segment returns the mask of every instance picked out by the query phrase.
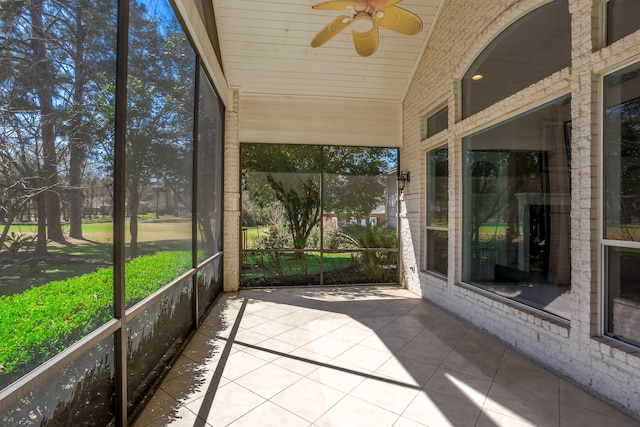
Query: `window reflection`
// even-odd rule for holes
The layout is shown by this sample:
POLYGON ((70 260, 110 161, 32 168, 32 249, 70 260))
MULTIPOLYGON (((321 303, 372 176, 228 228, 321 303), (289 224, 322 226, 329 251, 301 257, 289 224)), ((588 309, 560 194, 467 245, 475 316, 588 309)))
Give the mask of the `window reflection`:
POLYGON ((640 240, 640 64, 634 64, 604 78, 604 214, 604 230, 605 244, 607 313, 606 328, 608 334, 625 341, 640 345, 640 325, 637 320, 640 312, 640 250, 637 244, 640 240))
POLYGON ((426 239, 427 243, 426 250, 426 269, 442 275, 447 275, 448 265, 448 199, 449 183, 448 150, 446 146, 429 151, 427 155, 427 208, 426 239))
POLYGON ((499 35, 478 57, 463 77, 462 84, 462 102, 463 118, 468 117, 546 77, 570 65, 571 41, 570 33, 571 25, 567 0, 556 0, 535 10, 517 21, 499 35))
POLYGON ((570 254, 569 173, 568 147, 571 140, 566 128, 570 115, 569 98, 565 97, 512 120, 464 139, 464 259, 463 276, 465 281, 501 295, 564 317, 569 317, 570 254))
POLYGON ((640 3, 636 0, 609 0, 607 3, 607 44, 611 44, 620 39, 640 29, 640 21, 637 16, 640 16, 640 3))

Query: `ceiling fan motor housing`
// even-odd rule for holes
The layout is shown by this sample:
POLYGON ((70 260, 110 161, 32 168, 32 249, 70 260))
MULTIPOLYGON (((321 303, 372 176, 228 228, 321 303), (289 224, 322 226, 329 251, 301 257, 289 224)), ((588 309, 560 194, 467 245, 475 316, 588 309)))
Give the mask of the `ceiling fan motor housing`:
POLYGON ((374 24, 373 19, 368 13, 364 12, 359 12, 361 13, 357 13, 353 19, 352 26, 352 31, 359 33, 364 33, 369 32, 373 28, 374 24))

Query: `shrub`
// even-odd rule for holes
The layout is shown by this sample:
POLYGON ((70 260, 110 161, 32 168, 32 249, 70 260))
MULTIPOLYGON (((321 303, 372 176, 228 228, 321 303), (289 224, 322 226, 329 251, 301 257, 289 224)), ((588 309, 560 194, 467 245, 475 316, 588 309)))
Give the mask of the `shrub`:
MULTIPOLYGON (((113 317, 113 269, 108 267, 98 269, 91 273, 45 284, 11 296, 0 296, 0 388, 7 384, 4 375, 12 373, 12 377, 20 376, 37 366, 113 317)), ((191 252, 168 251, 133 259, 126 265, 125 296, 128 306, 145 297, 191 268, 191 252)))

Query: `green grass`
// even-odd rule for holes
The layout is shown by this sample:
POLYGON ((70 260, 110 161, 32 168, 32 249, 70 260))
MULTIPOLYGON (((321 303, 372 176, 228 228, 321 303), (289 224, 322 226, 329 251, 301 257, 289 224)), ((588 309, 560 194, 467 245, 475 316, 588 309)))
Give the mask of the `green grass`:
MULTIPOLYGON (((302 260, 294 258, 293 252, 285 252, 282 256, 283 269, 285 274, 293 276, 300 274, 305 274, 312 275, 320 273, 321 269, 320 258, 320 252, 305 252, 306 257, 302 260)), ((274 275, 270 272, 271 268, 261 268, 257 266, 260 262, 261 253, 249 253, 243 265, 242 279, 247 280, 259 277, 268 276, 274 275)), ((323 260, 324 271, 334 271, 345 267, 352 261, 353 253, 325 253, 323 260)))
MULTIPOLYGON (((22 375, 60 351, 112 317, 113 303, 113 272, 111 267, 102 267, 90 273, 57 281, 53 281, 18 294, 9 296, 0 296, 0 389, 6 381, 2 379, 6 374, 22 375)), ((126 269, 126 299, 128 307, 177 277, 191 267, 191 253, 170 251, 137 258, 128 263, 126 269)))
MULTIPOLYGON (((33 248, 14 257, 5 252, 0 255, 0 295, 10 295, 20 293, 28 289, 53 281, 63 280, 69 277, 78 276, 90 273, 100 267, 111 265, 113 256, 113 226, 112 222, 97 221, 83 224, 83 239, 70 239, 64 244, 49 242, 47 246, 49 255, 38 263, 36 267, 28 263, 27 259, 32 257, 33 248)), ((191 223, 188 219, 175 217, 162 217, 148 221, 140 221, 138 235, 140 256, 168 250, 187 250, 191 244, 191 223)), ((38 226, 31 224, 20 224, 10 226, 10 233, 34 235, 38 226)), ((126 243, 129 241, 129 225, 127 221, 125 232, 126 243)))

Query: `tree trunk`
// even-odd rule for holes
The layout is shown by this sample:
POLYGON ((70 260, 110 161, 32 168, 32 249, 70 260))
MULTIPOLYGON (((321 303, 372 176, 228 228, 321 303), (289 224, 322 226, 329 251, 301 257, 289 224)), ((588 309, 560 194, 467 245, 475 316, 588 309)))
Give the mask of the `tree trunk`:
POLYGON ((134 258, 138 256, 138 221, 139 201, 140 197, 138 184, 139 180, 135 179, 129 183, 129 199, 130 221, 130 235, 131 239, 130 244, 130 257, 134 258))
POLYGON ((47 238, 46 234, 47 230, 46 225, 46 210, 45 203, 46 196, 44 193, 37 195, 35 201, 36 205, 37 217, 37 235, 35 255, 45 255, 48 253, 47 246, 47 238))
POLYGON ((33 34, 31 40, 34 63, 34 68, 36 72, 35 87, 40 103, 40 122, 42 137, 43 163, 42 169, 43 181, 46 187, 44 206, 38 206, 40 223, 41 209, 44 209, 49 240, 64 242, 60 217, 61 211, 58 190, 59 179, 57 169, 57 156, 55 144, 56 136, 54 126, 53 90, 52 86, 54 81, 51 71, 51 66, 46 54, 46 44, 43 23, 43 7, 41 1, 31 1, 32 28, 33 34))
POLYGON ((72 133, 69 143, 70 156, 69 163, 69 215, 70 237, 83 240, 82 223, 82 208, 84 197, 82 187, 82 171, 86 155, 86 134, 84 127, 83 107, 84 99, 84 88, 86 81, 86 75, 84 53, 84 49, 86 41, 86 34, 83 24, 83 10, 79 2, 75 8, 75 34, 73 58, 75 69, 75 75, 72 114, 71 113, 72 133))

